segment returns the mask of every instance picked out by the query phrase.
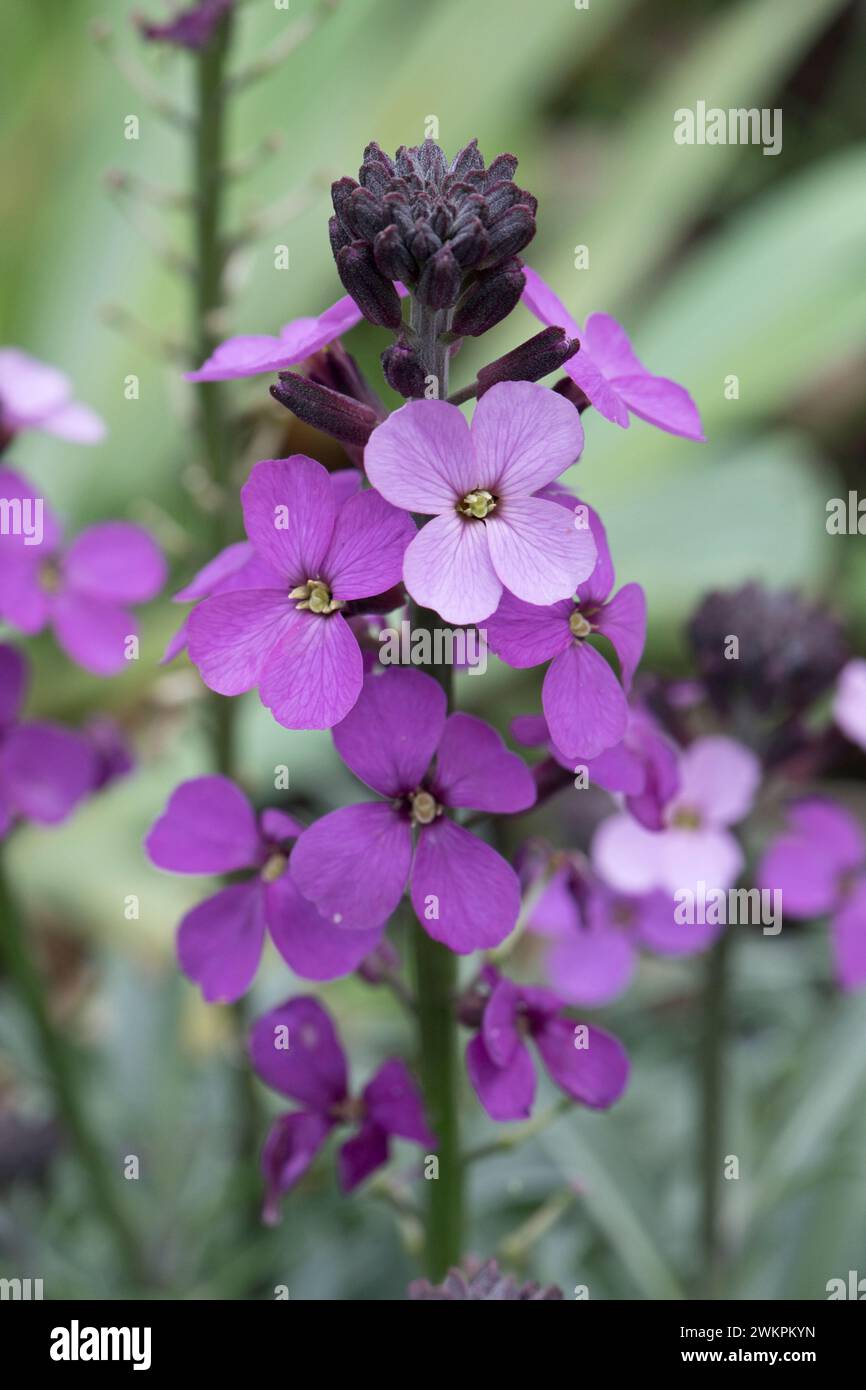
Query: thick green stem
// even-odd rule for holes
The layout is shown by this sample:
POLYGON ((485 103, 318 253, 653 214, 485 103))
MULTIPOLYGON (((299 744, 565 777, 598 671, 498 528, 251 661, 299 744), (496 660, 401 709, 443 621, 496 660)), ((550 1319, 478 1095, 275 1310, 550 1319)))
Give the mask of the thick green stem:
POLYGON ((725 1052, 730 954, 733 928, 729 925, 705 959, 705 979, 699 1065, 701 1134, 700 1141, 701 1235, 702 1268, 700 1282, 702 1297, 719 1298, 724 1260, 724 1246, 722 1226, 722 1201, 724 1188, 725 1074, 725 1052))
POLYGON ((30 951, 26 933, 8 885, 3 862, 0 858, 0 952, 9 976, 31 1021, 64 1127, 85 1177, 92 1202, 110 1233, 126 1275, 134 1285, 148 1283, 147 1265, 136 1234, 127 1214, 120 1194, 122 1179, 119 1163, 114 1175, 86 1114, 73 1053, 68 1042, 56 1029, 48 1007, 43 979, 30 951))

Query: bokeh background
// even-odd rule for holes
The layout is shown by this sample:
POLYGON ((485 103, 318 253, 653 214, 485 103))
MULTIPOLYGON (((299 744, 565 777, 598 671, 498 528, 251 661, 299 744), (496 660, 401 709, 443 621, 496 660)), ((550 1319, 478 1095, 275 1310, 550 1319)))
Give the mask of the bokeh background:
MULTIPOLYGON (((232 258, 225 332, 272 332, 293 316, 316 313, 340 294, 326 234, 330 179, 356 171, 365 142, 418 143, 430 115, 450 153, 475 135, 488 158, 505 149, 520 156, 519 182, 539 197, 539 234, 527 257, 580 317, 597 308, 621 317, 650 368, 684 382, 699 402, 709 443, 697 447, 636 422, 626 433, 589 413, 579 489, 605 516, 620 580, 639 579, 649 594, 648 668, 685 672, 684 620, 704 591, 754 578, 828 599, 862 653, 866 628, 866 563, 862 538, 827 536, 825 502, 863 484, 866 434, 866 118, 862 98, 866 15, 852 0, 594 0, 582 11, 569 0, 347 0, 281 68, 236 96, 230 120, 231 150, 240 157, 276 131, 280 148, 228 191, 231 222, 253 233, 232 258), (709 107, 782 107, 784 144, 777 158, 754 146, 679 147, 673 140, 674 110, 704 100, 709 107), (290 270, 274 269, 275 244, 289 246, 290 270), (574 269, 576 246, 589 247, 589 269, 574 269), (740 378, 739 400, 724 395, 731 373, 740 378)), ((164 599, 147 612, 140 662, 102 684, 68 665, 47 639, 27 643, 37 671, 31 710, 75 723, 98 709, 118 717, 137 747, 140 768, 56 832, 22 831, 9 848, 10 866, 71 1047, 82 1051, 92 1115, 111 1154, 141 1156, 141 1179, 127 1185, 129 1211, 157 1254, 157 1297, 233 1299, 288 1286, 292 1298, 398 1299, 416 1273, 414 1224, 371 1195, 340 1199, 329 1162, 320 1162, 274 1232, 248 1220, 250 1175, 232 1167, 241 1058, 225 1010, 205 1007, 173 963, 173 926, 204 885, 159 875, 143 859, 140 840, 176 782, 209 767, 202 688, 190 667, 156 665, 180 612, 164 599), (141 920, 124 919, 127 894, 141 898, 141 920)), ((185 138, 159 120, 90 35, 93 20, 109 20, 117 48, 180 106, 189 102, 191 65, 184 54, 140 45, 126 3, 3 6, 0 52, 0 339, 63 367, 111 428, 103 445, 87 450, 35 435, 18 440, 11 457, 73 526, 117 514, 148 524, 167 549, 179 585, 199 562, 203 483, 192 401, 178 357, 189 340, 190 284, 160 258, 165 244, 190 252, 185 214, 118 190, 112 169, 165 188, 189 186, 185 138), (140 139, 124 139, 126 115, 140 116, 140 139), (141 381, 138 401, 123 394, 130 374, 141 381)), ((695 1054, 700 962, 652 962, 603 1020, 627 1041, 635 1069, 629 1094, 611 1116, 568 1115, 526 1146, 473 1171, 471 1249, 567 1289, 587 1283, 592 1298, 682 1298, 697 1279, 695 1054)), ((730 1297, 823 1298, 827 1279, 866 1266, 866 1000, 836 995, 823 931, 818 929, 744 941, 737 953, 727 1130, 743 1176, 726 1191, 730 1297)), ((123 1288, 74 1163, 50 1123, 51 1103, 24 1017, 4 989, 0 1022, 0 1274, 44 1277, 47 1297, 98 1298, 123 1288)), ((252 696, 242 702, 240 752, 246 785, 264 795, 278 763, 288 764, 296 805, 317 811, 359 795, 324 734, 281 731, 252 696)), ((358 1079, 391 1050, 412 1051, 407 1025, 391 998, 354 980, 327 987, 358 1079)), ((294 447, 330 459, 335 446, 293 428, 257 379, 231 389, 242 422, 238 465, 294 447)), ((504 728, 511 714, 533 708, 532 681, 501 669, 463 683, 461 700, 504 728)), ((249 61, 313 6, 293 0, 289 16, 264 0, 242 4, 235 62, 249 61)), ((271 956, 253 995, 256 1010, 305 989, 271 956)), ((535 331, 522 306, 484 343, 490 357, 535 331)), ((384 335, 363 325, 349 345, 374 380, 384 335)), ((567 846, 570 813, 555 805, 541 828, 567 846)), ((469 1099, 470 1136, 483 1143, 493 1128, 469 1099)), ((480 364, 470 343, 456 363, 455 386, 480 364)), ((161 0, 140 1, 151 18, 166 17, 161 0)))

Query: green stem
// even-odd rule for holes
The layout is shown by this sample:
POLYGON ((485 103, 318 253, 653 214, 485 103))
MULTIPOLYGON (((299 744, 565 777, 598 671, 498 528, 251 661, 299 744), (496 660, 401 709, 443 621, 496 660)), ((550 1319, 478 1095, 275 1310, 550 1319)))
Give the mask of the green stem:
POLYGON ((730 955, 733 928, 728 926, 705 959, 702 1029, 699 1065, 701 1138, 700 1142, 701 1236, 702 1269, 700 1282, 704 1298, 719 1298, 724 1262, 722 1214, 725 1113, 725 1053, 730 955))
POLYGON ((91 1198, 114 1242, 120 1260, 130 1281, 137 1285, 147 1284, 149 1276, 146 1262, 136 1234, 119 1195, 120 1173, 114 1178, 109 1164, 92 1129, 84 1108, 74 1058, 68 1042, 57 1030, 51 1018, 42 977, 29 949, 26 932, 9 888, 3 862, 0 858, 0 950, 8 973, 29 1016, 38 1041, 45 1068, 51 1079, 57 1107, 79 1163, 86 1178, 91 1198))

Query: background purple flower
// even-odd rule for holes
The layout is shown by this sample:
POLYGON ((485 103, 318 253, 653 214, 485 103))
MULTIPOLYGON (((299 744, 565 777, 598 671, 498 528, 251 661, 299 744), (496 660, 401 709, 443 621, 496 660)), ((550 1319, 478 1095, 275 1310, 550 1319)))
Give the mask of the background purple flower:
POLYGON ((578 530, 563 509, 534 494, 575 463, 583 448, 583 432, 575 411, 559 395, 531 382, 507 382, 492 387, 476 405, 471 428, 458 408, 440 400, 409 401, 375 429, 365 450, 364 463, 370 481, 393 505, 434 518, 419 531, 406 553, 403 578, 413 598, 452 623, 482 622, 495 610, 504 588, 529 602, 542 604, 565 598, 592 572, 596 549, 590 532, 578 530))
POLYGON ((662 812, 663 828, 653 832, 626 813, 606 819, 595 833, 592 848, 593 864, 608 883, 626 893, 639 894, 662 888, 674 894, 681 889, 693 890, 700 880, 715 889, 726 889, 734 884, 743 864, 742 848, 729 829, 749 814, 761 777, 759 760, 745 746, 723 735, 713 735, 698 739, 679 756, 679 788, 662 812))
POLYGON ((245 335, 232 337, 220 344, 200 368, 185 374, 187 380, 194 382, 221 381, 281 371, 301 362, 331 343, 360 322, 362 315, 351 296, 346 295, 316 317, 301 317, 283 325, 277 337, 266 335, 245 335))
POLYGON ((614 571, 604 529, 595 511, 586 508, 597 551, 597 561, 590 577, 578 587, 576 596, 545 607, 528 604, 506 593, 487 623, 488 642, 495 654, 515 668, 531 667, 550 660, 542 688, 542 706, 553 744, 567 757, 578 752, 591 759, 618 744, 626 733, 629 715, 626 696, 643 651, 646 632, 646 601, 640 585, 630 583, 609 599, 614 583, 614 571), (609 639, 621 665, 622 687, 604 657, 585 640, 595 632, 609 639))
POLYGON ((465 953, 498 945, 513 929, 520 909, 520 888, 516 874, 495 850, 444 812, 462 807, 505 814, 527 809, 535 800, 534 780, 521 760, 506 749, 495 729, 473 716, 459 712, 447 717, 445 693, 433 678, 415 670, 395 668, 367 677, 356 707, 332 732, 338 752, 357 777, 386 800, 344 807, 324 816, 301 835, 292 854, 291 869, 299 888, 331 921, 351 931, 383 924, 398 906, 411 875, 411 901, 424 930, 456 952, 465 953))
POLYGON ((260 1078, 277 1092, 298 1102, 304 1108, 279 1117, 271 1128, 262 1157, 266 1191, 263 1219, 271 1225, 278 1220, 279 1198, 301 1178, 333 1129, 340 1124, 356 1124, 359 1132, 341 1146, 338 1165, 341 1188, 348 1193, 389 1160, 390 1137, 399 1137, 435 1150, 437 1141, 426 1126, 420 1093, 403 1062, 393 1058, 382 1065, 357 1099, 349 1095, 346 1057, 328 1013, 315 998, 303 996, 291 1000, 258 1019, 252 1028, 250 1045, 253 1065, 260 1078))
POLYGON ((582 331, 552 290, 533 269, 525 265, 526 286, 521 297, 529 309, 544 325, 562 328, 572 338, 579 338, 581 345, 579 351, 565 363, 563 369, 601 415, 625 428, 629 426, 629 412, 669 433, 700 441, 704 439, 700 418, 696 405, 685 388, 667 378, 655 376, 638 359, 622 326, 609 315, 601 313, 590 314, 582 331))
POLYGON ((571 1098, 591 1108, 606 1109, 622 1095, 628 1081, 629 1067, 627 1055, 617 1039, 597 1028, 579 1024, 563 1014, 564 1002, 549 989, 517 985, 488 965, 482 973, 482 986, 490 992, 479 1031, 466 1048, 467 1073, 479 1100, 492 1119, 502 1122, 527 1118, 531 1113, 536 1087, 535 1067, 525 1039, 531 1038, 552 1081, 571 1098))
POLYGON ((24 430, 33 429, 76 443, 95 444, 104 439, 106 428, 101 418, 87 406, 73 400, 70 380, 61 371, 41 362, 16 348, 0 348, 0 450, 11 437, 24 430))
POLYGON ((97 785, 99 770, 97 756, 89 739, 49 722, 20 719, 28 684, 28 670, 24 656, 11 646, 0 644, 0 839, 6 834, 16 819, 23 818, 49 825, 63 821, 97 785))
MULTIPOLYGON (((126 666, 126 638, 137 633, 137 622, 125 605, 146 602, 157 594, 165 581, 166 565, 159 548, 145 530, 131 523, 110 521, 89 526, 67 545, 62 545, 60 525, 44 502, 41 544, 27 544, 24 535, 0 535, 0 616, 29 636, 50 625, 60 646, 73 661, 97 676, 115 675, 126 666)), ((40 502, 29 481, 8 469, 0 469, 0 496, 21 501, 40 502)))
POLYGON ((855 659, 848 662, 840 674, 834 698, 833 711, 836 724, 851 741, 866 751, 866 660, 855 659))
POLYGON ((149 41, 164 42, 191 50, 201 50, 207 46, 218 24, 225 14, 234 7, 235 0, 199 0, 199 2, 177 12, 173 18, 163 24, 139 19, 139 27, 142 34, 149 41))
POLYGON ((411 519, 369 489, 343 503, 323 465, 300 454, 287 459, 258 462, 241 492, 245 526, 256 556, 274 571, 273 581, 262 587, 218 593, 201 601, 188 620, 188 651, 207 686, 223 695, 237 695, 258 685, 261 701, 285 728, 329 728, 349 713, 361 690, 364 663, 357 639, 340 610, 349 602, 381 594, 399 581, 405 547, 416 531, 411 519))
POLYGON ((347 933, 333 928, 298 891, 288 872, 288 842, 298 836, 302 828, 292 817, 277 809, 264 810, 258 818, 243 792, 229 778, 213 775, 186 781, 173 792, 163 815, 155 822, 144 843, 150 859, 158 868, 185 874, 226 874, 249 868, 252 877, 220 889, 186 914, 179 925, 177 943, 178 959, 185 974, 199 985, 207 1002, 230 1002, 242 996, 251 984, 259 964, 267 930, 283 958, 299 976, 320 981, 351 973, 380 940, 381 930, 347 933))
POLYGON ((845 810, 829 800, 811 798, 793 804, 788 811, 788 829, 769 847, 757 867, 755 882, 761 888, 781 891, 783 914, 799 920, 828 915, 836 976, 842 988, 851 991, 866 985, 866 838, 859 823, 845 810))

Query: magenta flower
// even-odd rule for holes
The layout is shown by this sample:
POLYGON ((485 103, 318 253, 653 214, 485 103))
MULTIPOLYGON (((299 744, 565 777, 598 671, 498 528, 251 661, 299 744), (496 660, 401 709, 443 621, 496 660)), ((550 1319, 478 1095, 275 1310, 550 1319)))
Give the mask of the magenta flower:
POLYGON ((496 946, 513 930, 520 908, 520 888, 516 874, 497 852, 445 813, 463 807, 504 814, 525 810, 535 802, 535 783, 522 761, 506 749, 494 728, 466 713, 447 714, 445 694, 435 680, 419 671, 392 667, 380 675, 369 675, 354 710, 332 732, 337 751, 357 777, 386 800, 340 808, 316 822, 300 836, 291 857, 291 870, 300 889, 333 923, 351 931, 382 925, 396 909, 411 878, 411 902, 427 933, 460 954, 496 946))
POLYGON ((125 605, 146 602, 157 594, 165 581, 166 565, 157 545, 143 529, 130 523, 111 521, 88 526, 70 545, 62 546, 59 522, 25 479, 8 469, 0 469, 0 496, 41 517, 38 540, 23 534, 0 534, 0 617, 30 636, 50 625, 61 648, 74 662, 98 676, 116 675, 126 664, 128 638, 137 634, 137 622, 125 605))
POLYGON ((595 1008, 616 999, 627 989, 635 973, 641 949, 667 956, 685 955, 706 949, 719 936, 720 926, 700 923, 681 925, 675 921, 675 902, 669 892, 657 891, 634 895, 619 892, 567 858, 554 872, 534 907, 527 928, 550 941, 544 964, 550 983, 566 1002, 595 1008))
POLYGON ((297 1184, 332 1131, 339 1125, 355 1125, 359 1131, 340 1148, 338 1167, 341 1189, 348 1194, 389 1159, 390 1138, 401 1138, 435 1151, 437 1142, 426 1126, 420 1093, 405 1064, 396 1058, 384 1062, 357 1099, 349 1094, 346 1056, 329 1015, 315 998, 304 996, 292 999, 257 1020, 251 1031, 251 1058, 259 1077, 277 1092, 298 1102, 303 1108, 281 1116, 273 1124, 261 1158, 266 1187, 263 1220, 270 1225, 279 1221, 279 1198, 297 1184))
MULTIPOLYGON (((646 600, 641 586, 628 583, 612 597, 614 571, 603 525, 594 510, 585 508, 598 559, 590 576, 578 586, 576 595, 542 608, 506 594, 486 624, 489 645, 496 655, 514 667, 525 668, 550 660, 542 688, 542 705, 552 741, 566 757, 579 753, 592 760, 625 738, 629 715, 626 695, 642 655, 646 632, 646 600), (594 633, 609 639, 619 660, 622 686, 604 657, 585 640, 594 633)), ((550 502, 564 512, 566 507, 550 502)))
POLYGON ((666 378, 653 375, 638 359, 622 326, 608 314, 590 313, 583 332, 553 291, 534 270, 524 265, 526 283, 522 298, 530 312, 545 325, 562 328, 570 338, 579 338, 580 350, 565 363, 563 369, 596 409, 606 418, 625 428, 629 426, 629 412, 669 433, 698 441, 704 440, 700 418, 696 405, 685 388, 666 378))
POLYGON ((247 992, 257 971, 267 931, 289 967, 303 978, 326 980, 350 973, 379 942, 381 931, 346 933, 334 928, 301 896, 287 870, 288 845, 303 829, 292 817, 277 809, 264 810, 258 818, 243 792, 228 778, 212 775, 184 782, 173 792, 162 816, 155 822, 144 842, 149 858, 159 868, 176 873, 209 875, 251 870, 250 877, 221 889, 186 914, 178 927, 177 950, 181 970, 199 986, 206 1002, 232 1002, 247 992))
POLYGON ((699 738, 680 754, 678 790, 662 810, 663 829, 652 831, 626 813, 607 818, 598 828, 591 847, 594 867, 611 886, 630 894, 643 894, 659 888, 671 893, 693 888, 701 881, 715 889, 726 889, 734 884, 743 866, 743 850, 729 828, 746 818, 761 780, 760 762, 751 751, 736 741, 720 734, 699 738))
POLYGON ((335 340, 360 322, 362 315, 351 296, 345 295, 316 318, 302 317, 285 324, 277 337, 265 335, 245 335, 233 337, 220 344, 199 369, 185 374, 187 380, 197 382, 230 380, 284 370, 303 361, 335 340))
POLYGON ((484 1109, 493 1120, 503 1122, 527 1118, 531 1113, 536 1091, 535 1067, 526 1040, 531 1038, 552 1081, 572 1099, 593 1109, 607 1109, 623 1094, 629 1078, 629 1061, 619 1040, 592 1025, 577 1024, 563 1013, 564 1001, 547 988, 516 985, 489 965, 482 971, 480 987, 487 996, 479 1031, 466 1047, 466 1062, 469 1078, 484 1109))
POLYGON ((24 430, 35 429, 72 442, 95 445, 105 437, 106 429, 103 420, 88 407, 73 400, 69 379, 59 370, 41 362, 16 348, 0 348, 0 449, 15 435, 24 430))
POLYGON ((793 803, 788 812, 788 829, 770 845, 756 869, 756 885, 762 889, 781 890, 782 913, 796 920, 829 915, 830 935, 836 977, 841 987, 850 991, 866 985, 866 838, 859 823, 840 806, 819 797, 793 803))
POLYGON ((405 547, 415 531, 412 520, 370 489, 339 505, 338 493, 322 465, 300 454, 289 459, 258 462, 241 492, 246 531, 257 558, 273 570, 273 579, 257 588, 218 593, 201 601, 188 619, 188 650, 206 685, 223 695, 238 695, 258 685, 260 698, 284 728, 330 728, 347 714, 359 696, 363 679, 363 658, 357 639, 343 614, 348 604, 383 593, 399 581, 405 547))
POLYGON ((206 48, 217 26, 225 14, 233 8, 235 0, 198 0, 198 2, 183 10, 178 11, 174 18, 164 23, 156 23, 139 20, 139 26, 142 34, 147 40, 167 43, 194 51, 206 48))
POLYGON ((530 603, 545 604, 567 598, 590 574, 596 559, 592 533, 577 528, 565 508, 533 495, 577 461, 584 444, 578 413, 560 396, 532 382, 506 382, 490 388, 476 406, 471 428, 457 407, 438 400, 410 400, 375 429, 365 450, 364 463, 370 481, 393 505, 434 518, 423 527, 405 553, 404 580, 412 598, 454 623, 482 622, 495 610, 504 588, 530 603))
POLYGON ((55 825, 67 818, 83 798, 96 788, 99 771, 96 753, 87 738, 50 722, 20 719, 28 684, 28 668, 24 657, 13 647, 0 643, 0 839, 18 818, 28 819, 44 825, 55 825))
POLYGON ((866 751, 866 659, 853 659, 846 664, 839 676, 833 703, 833 711, 836 724, 851 741, 866 751))

